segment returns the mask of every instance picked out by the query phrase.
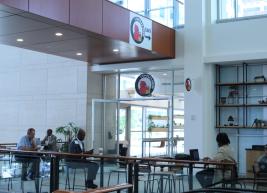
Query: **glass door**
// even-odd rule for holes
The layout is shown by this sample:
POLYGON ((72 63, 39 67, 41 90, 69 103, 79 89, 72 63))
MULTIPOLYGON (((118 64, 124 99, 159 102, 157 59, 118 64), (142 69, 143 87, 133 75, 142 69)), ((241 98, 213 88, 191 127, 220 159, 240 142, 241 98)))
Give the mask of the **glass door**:
POLYGON ((141 144, 143 137, 143 108, 139 106, 135 106, 131 105, 130 110, 129 121, 130 119, 130 128, 129 126, 130 134, 130 155, 133 156, 141 157, 142 155, 142 142, 141 144))
POLYGON ((136 99, 106 100, 100 99, 93 99, 92 104, 92 145, 94 149, 103 148, 105 154, 118 154, 120 144, 125 147, 128 147, 128 155, 141 157, 142 156, 147 156, 172 155, 173 135, 172 119, 171 100, 167 98, 154 97, 156 98, 136 99))
POLYGON ((107 155, 111 154, 113 155, 118 153, 118 146, 117 139, 119 139, 120 134, 120 130, 118 127, 119 117, 120 111, 118 111, 119 107, 119 103, 118 101, 97 99, 93 99, 92 102, 92 147, 96 150, 100 149, 98 148, 103 148, 103 153, 107 155))

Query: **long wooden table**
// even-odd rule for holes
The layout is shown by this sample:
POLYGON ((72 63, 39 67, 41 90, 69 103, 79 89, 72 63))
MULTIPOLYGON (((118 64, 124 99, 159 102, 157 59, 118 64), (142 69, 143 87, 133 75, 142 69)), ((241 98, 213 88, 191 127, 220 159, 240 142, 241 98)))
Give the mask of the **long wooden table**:
MULTIPOLYGON (((172 159, 156 158, 151 158, 131 157, 119 156, 99 155, 95 155, 83 154, 82 156, 87 158, 99 160, 100 164, 100 187, 103 187, 104 177, 104 161, 113 159, 116 160, 123 160, 127 161, 128 165, 128 183, 134 185, 134 193, 138 192, 138 170, 139 161, 145 162, 143 161, 161 162, 172 163, 181 165, 189 168, 188 179, 189 190, 193 190, 193 168, 202 168, 207 165, 219 166, 220 168, 227 167, 227 168, 232 167, 234 170, 234 163, 227 163, 212 161, 201 161, 179 160, 172 159), (134 174, 134 177, 131 175, 134 174)), ((39 151, 26 151, 16 150, 4 149, 0 149, 0 154, 3 153, 20 154, 30 156, 47 156, 50 160, 50 192, 53 192, 59 188, 59 160, 63 158, 69 157, 73 157, 80 158, 81 154, 76 154, 57 152, 39 151)), ((132 193, 132 189, 131 191, 128 193, 132 193)))

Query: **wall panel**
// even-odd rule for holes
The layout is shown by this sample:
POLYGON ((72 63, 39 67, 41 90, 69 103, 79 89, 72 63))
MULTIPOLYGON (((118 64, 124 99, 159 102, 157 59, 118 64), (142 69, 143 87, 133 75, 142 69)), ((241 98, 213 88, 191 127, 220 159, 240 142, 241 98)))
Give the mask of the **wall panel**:
POLYGON ((101 34, 102 32, 102 0, 89 0, 91 1, 85 0, 70 0, 70 24, 93 32, 101 34))
POLYGON ((127 42, 129 41, 129 14, 130 14, 129 10, 120 7, 112 3, 107 1, 103 1, 103 35, 110 37, 114 39, 121 40, 127 42))
POLYGON ((153 30, 152 33, 152 40, 153 38, 152 46, 152 50, 162 54, 166 55, 170 57, 175 57, 175 32, 174 30, 155 22, 153 22, 152 25, 153 30))
POLYGON ((44 0, 46 1, 40 0, 29 0, 29 11, 36 14, 46 17, 51 18, 49 19, 57 20, 64 23, 69 23, 69 0, 44 0))

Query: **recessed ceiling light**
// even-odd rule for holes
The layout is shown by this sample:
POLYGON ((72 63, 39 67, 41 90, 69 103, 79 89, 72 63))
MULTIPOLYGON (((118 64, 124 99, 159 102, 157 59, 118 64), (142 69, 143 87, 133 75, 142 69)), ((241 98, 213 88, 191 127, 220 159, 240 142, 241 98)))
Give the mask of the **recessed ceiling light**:
POLYGON ((81 56, 84 55, 80 52, 76 53, 77 56, 81 56))
POLYGON ((59 36, 57 37, 63 36, 63 33, 59 32, 55 33, 55 36, 59 36))
POLYGON ((164 73, 161 75, 166 76, 167 76, 167 73, 164 73))
POLYGON ((25 41, 21 38, 17 38, 16 41, 18 42, 22 42, 25 41))
POLYGON ((113 53, 114 51, 115 53, 120 51, 118 50, 120 49, 113 49, 113 53))

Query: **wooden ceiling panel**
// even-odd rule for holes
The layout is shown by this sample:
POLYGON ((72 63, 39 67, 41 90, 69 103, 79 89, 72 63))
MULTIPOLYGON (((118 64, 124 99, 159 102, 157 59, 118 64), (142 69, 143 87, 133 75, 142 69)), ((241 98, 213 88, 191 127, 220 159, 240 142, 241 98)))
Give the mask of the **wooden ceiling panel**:
POLYGON ((49 18, 55 20, 65 23, 69 23, 69 0, 44 0, 29 0, 29 11, 32 13, 49 18))
POLYGON ((70 24, 77 27, 93 32, 101 34, 102 32, 102 18, 103 13, 102 6, 102 0, 89 0, 91 1, 85 0, 70 0, 70 24))
POLYGON ((153 41, 152 50, 156 51, 154 52, 162 53, 167 56, 171 57, 175 57, 174 53, 175 53, 174 47, 175 41, 174 36, 175 38, 174 30, 167 28, 161 24, 155 22, 151 25, 153 25, 153 30, 152 35, 153 39, 155 39, 158 41, 153 41), (173 46, 170 46, 171 45, 173 46))
POLYGON ((103 35, 109 37, 113 39, 119 40, 127 42, 129 41, 129 10, 127 10, 116 5, 108 1, 103 1, 103 35))
POLYGON ((67 3, 69 0, 58 0, 53 8, 50 6, 54 5, 55 1, 30 0, 30 9, 36 13, 36 14, 16 9, 0 4, 0 43, 37 51, 75 59, 87 62, 91 64, 105 64, 152 60, 167 59, 174 57, 171 53, 175 50, 167 46, 174 46, 173 38, 168 36, 175 31, 159 24, 154 28, 153 24, 153 50, 148 50, 129 44, 129 10, 119 7, 112 3, 105 0, 70 0, 70 17, 73 25, 61 23, 67 21, 65 11, 68 7, 67 3), (95 21, 86 18, 92 17, 86 10, 91 10, 97 12, 92 15, 100 15, 95 21), (60 37, 55 36, 56 31, 64 35, 60 37), (23 38, 24 42, 17 42, 16 38, 23 38), (59 9, 62 9, 58 15, 54 13, 59 9), (79 56, 75 55, 78 52, 83 54, 79 56), (63 8, 59 8, 61 4, 63 4, 63 8), (113 50, 118 48, 119 52, 113 50), (42 6, 44 6, 44 10, 41 10, 42 6), (81 13, 76 13, 81 9, 81 13), (101 12, 101 5, 103 10, 101 12), (101 24, 99 27, 99 21, 101 24))
POLYGON ((43 29, 50 28, 51 26, 47 24, 38 22, 38 21, 31 20, 27 18, 22 17, 18 15, 12 15, 12 16, 0 18, 0 36, 2 35, 6 35, 22 33, 30 31, 40 30, 43 29))

